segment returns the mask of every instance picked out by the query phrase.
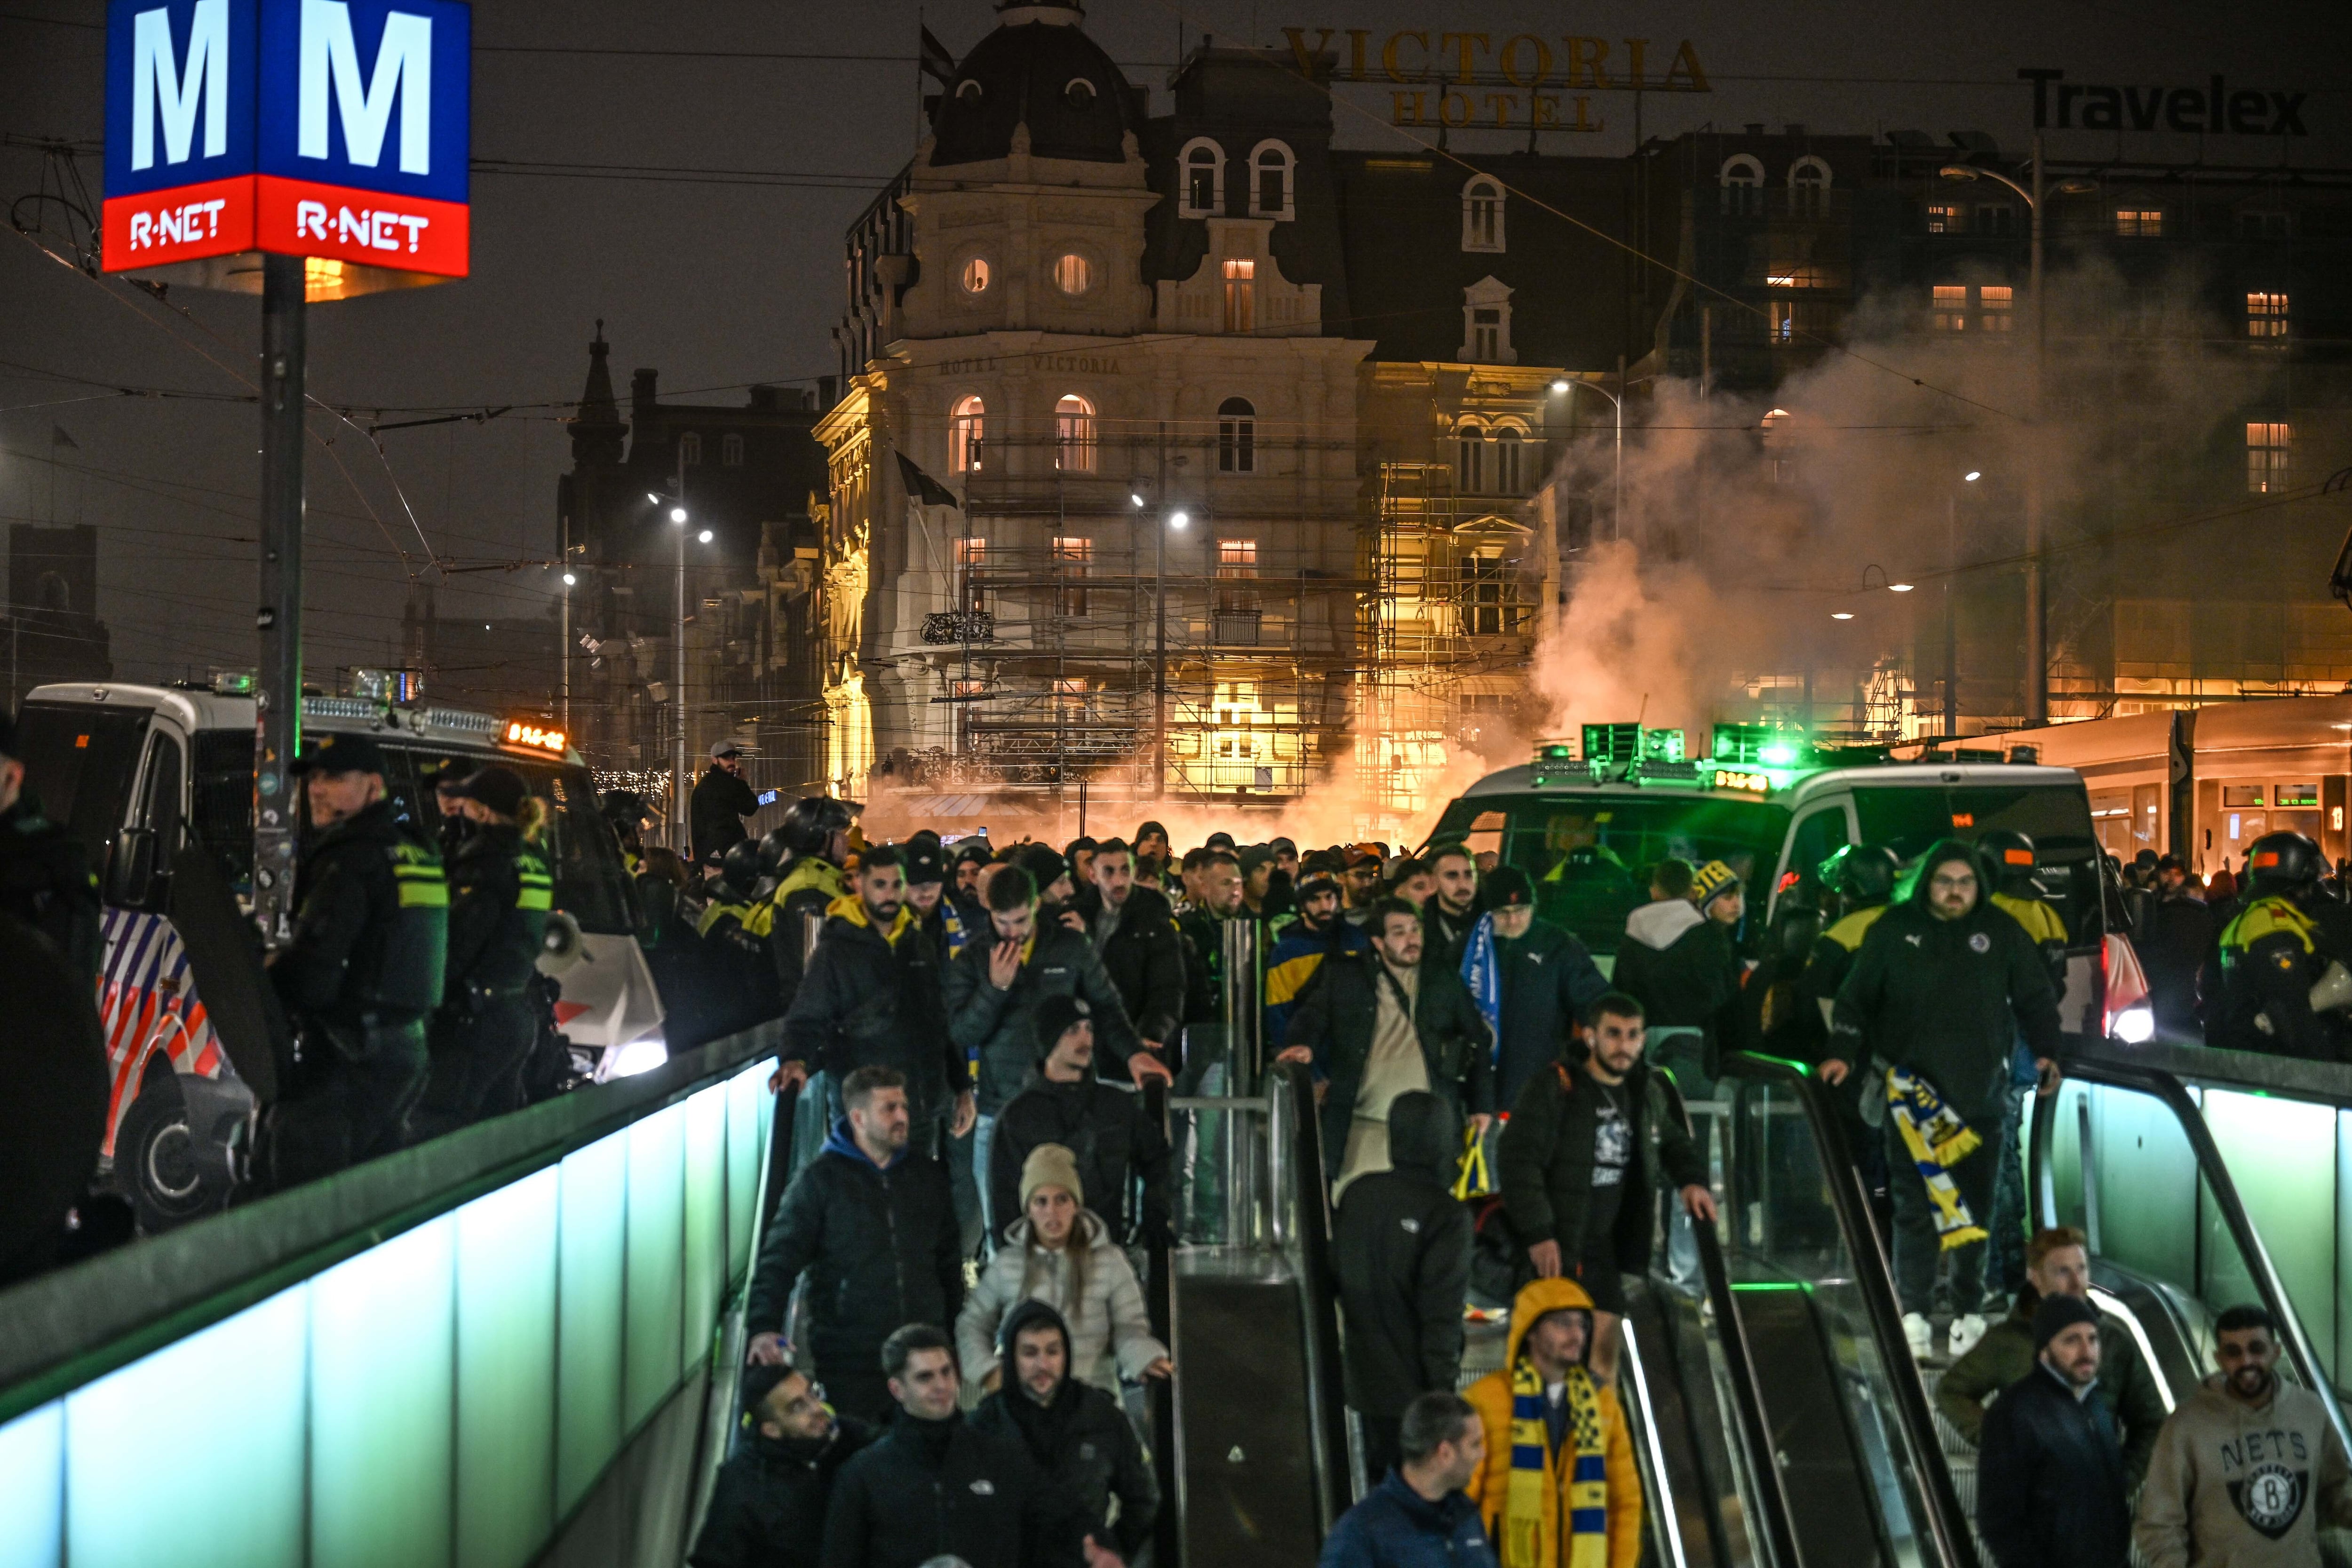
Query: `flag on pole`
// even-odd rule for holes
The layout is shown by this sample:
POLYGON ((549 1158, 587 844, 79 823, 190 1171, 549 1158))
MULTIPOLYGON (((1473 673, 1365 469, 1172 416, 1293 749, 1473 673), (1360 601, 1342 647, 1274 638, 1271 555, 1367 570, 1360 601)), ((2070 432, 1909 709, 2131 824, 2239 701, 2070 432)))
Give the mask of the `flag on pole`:
POLYGON ((929 31, 927 26, 919 26, 919 62, 921 72, 939 81, 942 87, 953 87, 956 64, 953 55, 929 31))
POLYGON ((961 504, 953 493, 922 469, 903 453, 896 453, 905 489, 909 497, 923 505, 939 505, 961 510, 961 504))

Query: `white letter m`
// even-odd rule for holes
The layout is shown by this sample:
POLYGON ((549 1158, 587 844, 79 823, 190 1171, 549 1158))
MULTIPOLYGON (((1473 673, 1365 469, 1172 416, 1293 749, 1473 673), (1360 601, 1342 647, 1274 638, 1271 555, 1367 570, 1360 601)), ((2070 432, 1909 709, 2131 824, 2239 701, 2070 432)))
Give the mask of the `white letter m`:
POLYGON ((205 107, 205 158, 226 153, 229 79, 227 0, 198 0, 194 6, 184 76, 174 56, 169 10, 161 7, 137 13, 133 22, 131 169, 143 170, 154 166, 153 127, 159 110, 163 120, 167 163, 179 163, 189 158, 199 98, 205 107))
POLYGON ((377 166, 395 94, 402 104, 399 167, 404 174, 430 174, 431 66, 431 18, 397 11, 387 15, 373 74, 363 86, 346 0, 301 0, 298 116, 298 155, 307 158, 329 158, 328 101, 331 72, 348 155, 352 164, 377 166))

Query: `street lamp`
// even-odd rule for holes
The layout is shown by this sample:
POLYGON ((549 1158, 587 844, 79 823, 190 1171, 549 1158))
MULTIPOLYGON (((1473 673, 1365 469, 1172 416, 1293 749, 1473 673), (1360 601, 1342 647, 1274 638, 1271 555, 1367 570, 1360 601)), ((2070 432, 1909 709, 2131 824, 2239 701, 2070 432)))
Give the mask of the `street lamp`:
MULTIPOLYGON (((2032 363, 2027 425, 2033 447, 2025 464, 2027 645, 2026 721, 2030 726, 2048 721, 2048 663, 2046 643, 2046 592, 2039 438, 2046 342, 2046 314, 2042 284, 2044 171, 2042 139, 2037 132, 2033 139, 2032 189, 1996 171, 1968 164, 1947 164, 1938 171, 1941 178, 1966 184, 1987 178, 2007 188, 2027 204, 2030 218, 2030 287, 2032 309, 2032 363)), ((2095 181, 2079 177, 2060 182, 2053 191, 2067 195, 2089 194, 2098 188, 2095 181)))
POLYGON ((1595 383, 1561 378, 1552 382, 1550 389, 1555 395, 1566 396, 1580 388, 1592 391, 1609 399, 1614 409, 1614 471, 1612 529, 1612 538, 1622 530, 1622 437, 1623 431, 1622 394, 1612 394, 1595 383))
MULTIPOLYGON (((1944 600, 1945 669, 1943 687, 1944 732, 1948 738, 1957 738, 1958 717, 1957 659, 1957 614, 1954 582, 1958 569, 1957 555, 1957 491, 1947 490, 1948 531, 1948 560, 1943 586, 1944 600)), ((1963 484, 1972 484, 1981 479, 1981 470, 1971 468, 1961 475, 1963 484)), ((2035 684, 2029 679, 2030 693, 2035 684)))

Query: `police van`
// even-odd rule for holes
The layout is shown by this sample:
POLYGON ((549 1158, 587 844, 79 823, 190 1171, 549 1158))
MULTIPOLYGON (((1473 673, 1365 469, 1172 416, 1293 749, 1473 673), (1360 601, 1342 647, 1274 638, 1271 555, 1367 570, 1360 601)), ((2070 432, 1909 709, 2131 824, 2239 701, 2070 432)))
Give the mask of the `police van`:
POLYGON ((1707 756, 1686 758, 1683 731, 1622 724, 1583 725, 1581 753, 1565 742, 1542 745, 1530 763, 1486 775, 1445 809, 1432 842, 1464 842, 1526 872, 1536 887, 1538 915, 1576 933, 1607 971, 1625 934, 1627 915, 1648 900, 1648 868, 1667 857, 1727 863, 1745 884, 1748 925, 1770 922, 1794 891, 1818 893, 1821 868, 1844 847, 1864 844, 1890 847, 1907 873, 1936 841, 1949 837, 1971 842, 1993 829, 2023 832, 2034 841, 2036 869, 2070 936, 2062 1018, 2067 1033, 2102 1037, 2117 1028, 2129 1035, 2142 1020, 2106 1017, 2107 906, 2105 868, 2082 777, 2070 769, 2041 765, 2031 748, 2001 749, 1994 741, 1928 750, 1917 763, 1889 763, 1877 749, 1816 747, 1799 736, 1757 725, 1715 725, 1707 756))
MULTIPOLYGON (((226 675, 203 689, 103 683, 43 685, 28 694, 18 715, 19 759, 44 813, 80 839, 101 882, 104 948, 98 990, 112 1086, 104 1156, 150 1231, 208 1211, 226 1198, 229 1164, 215 1136, 242 1123, 253 1106, 195 984, 186 937, 173 922, 173 859, 191 848, 203 852, 244 910, 250 910, 256 707, 248 677, 226 675)), ((554 914, 540 968, 558 980, 557 1022, 579 1065, 601 1079, 648 1069, 666 1059, 662 1008, 638 942, 635 891, 614 833, 599 814, 592 774, 562 736, 539 722, 366 696, 303 698, 303 732, 368 732, 386 752, 386 789, 400 820, 429 842, 438 835, 439 812, 425 776, 450 760, 512 768, 549 809, 541 848, 554 880, 554 914)))

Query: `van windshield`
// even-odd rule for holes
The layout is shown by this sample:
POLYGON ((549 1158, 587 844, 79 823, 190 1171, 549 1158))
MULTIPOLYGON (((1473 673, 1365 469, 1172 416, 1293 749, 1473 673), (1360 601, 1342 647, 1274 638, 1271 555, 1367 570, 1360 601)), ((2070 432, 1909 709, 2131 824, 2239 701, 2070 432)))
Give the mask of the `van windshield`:
POLYGON ((2100 851, 2082 784, 1971 784, 1964 785, 1857 787, 1853 793, 1863 842, 1892 847, 1906 872, 1938 840, 1953 837, 1973 844, 1987 831, 2008 830, 2024 833, 2033 841, 2037 875, 2067 928, 2072 946, 2095 945, 2104 933, 2097 858, 2100 851))
POLYGON ((17 759, 26 766, 26 783, 45 816, 65 827, 82 843, 92 867, 103 866, 116 834, 122 828, 151 714, 149 710, 103 707, 89 704, 26 703, 18 721, 17 759))
POLYGON ((1500 812, 1506 818, 1500 842, 1502 859, 1527 873, 1536 886, 1538 916, 1571 931, 1595 953, 1613 953, 1622 942, 1627 915, 1648 900, 1649 871, 1659 861, 1674 856, 1701 866, 1711 860, 1726 861, 1746 884, 1751 917, 1764 909, 1790 816, 1785 808, 1768 802, 1626 793, 1488 797, 1456 802, 1446 813, 1434 839, 1468 839, 1474 850, 1485 845, 1478 828, 1500 812))

